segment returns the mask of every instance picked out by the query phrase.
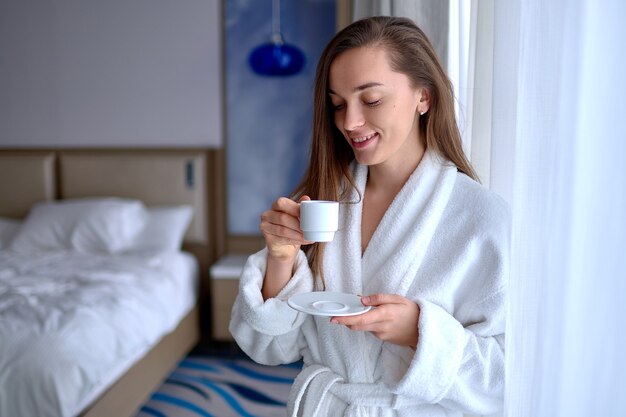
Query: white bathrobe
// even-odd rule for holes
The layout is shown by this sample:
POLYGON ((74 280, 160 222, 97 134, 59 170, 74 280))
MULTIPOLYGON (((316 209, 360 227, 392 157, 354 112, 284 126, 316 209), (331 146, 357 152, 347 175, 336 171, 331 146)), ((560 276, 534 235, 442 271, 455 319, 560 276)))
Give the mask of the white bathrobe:
MULTIPOLYGON (((302 251, 298 254, 294 276, 275 298, 264 301, 260 293, 266 266, 266 248, 249 258, 240 280, 240 291, 232 310, 230 331, 241 348, 256 361, 270 365, 304 360, 304 369, 294 383, 288 405, 288 415, 315 416, 461 416, 465 413, 492 414, 502 410, 504 386, 504 336, 510 224, 509 210, 503 200, 428 151, 387 211, 362 255, 361 250, 361 225, 362 203, 354 190, 352 202, 340 205, 340 229, 325 251, 323 268, 327 290, 366 295, 379 293, 400 294, 417 303, 420 308, 418 327, 419 338, 416 350, 381 341, 368 332, 356 331, 331 323, 328 317, 311 316, 291 309, 285 301, 292 295, 319 289, 302 251)), ((354 164, 355 179, 360 190, 364 193, 368 167, 354 164)))

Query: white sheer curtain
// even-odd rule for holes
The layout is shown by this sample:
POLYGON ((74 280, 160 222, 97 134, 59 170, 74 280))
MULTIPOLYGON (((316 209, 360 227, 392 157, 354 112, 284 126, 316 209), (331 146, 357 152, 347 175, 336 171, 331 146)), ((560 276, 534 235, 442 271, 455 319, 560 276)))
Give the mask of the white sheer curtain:
POLYGON ((626 416, 626 249, 623 241, 626 234, 626 64, 622 43, 626 38, 626 2, 619 0, 594 2, 581 0, 512 0, 507 2, 496 2, 493 92, 492 188, 511 199, 513 219, 510 319, 507 334, 507 417, 531 417, 626 416))
POLYGON ((470 58, 471 44, 474 39, 470 37, 470 29, 477 26, 471 23, 473 17, 471 11, 471 0, 449 1, 448 23, 449 21, 448 39, 447 73, 453 84, 456 99, 455 106, 458 123, 462 136, 464 152, 470 156, 472 134, 471 127, 473 105, 472 101, 473 89, 473 78, 474 62, 470 58))
MULTIPOLYGON (((458 104, 457 114, 463 141, 464 150, 469 157, 483 185, 490 187, 492 122, 493 49, 494 41, 494 0, 460 0, 458 4, 458 18, 459 24, 454 24, 454 7, 451 6, 450 42, 454 42, 453 28, 458 26, 458 78, 454 78, 454 70, 450 67, 450 74, 457 92, 458 104)), ((451 0, 451 5, 457 3, 451 0)))

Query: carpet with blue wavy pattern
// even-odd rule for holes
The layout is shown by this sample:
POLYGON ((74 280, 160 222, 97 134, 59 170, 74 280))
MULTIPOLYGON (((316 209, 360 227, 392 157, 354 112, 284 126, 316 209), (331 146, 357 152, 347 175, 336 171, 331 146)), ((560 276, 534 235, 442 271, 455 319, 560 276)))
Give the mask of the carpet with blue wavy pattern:
POLYGON ((301 367, 301 363, 281 366, 266 366, 255 363, 245 357, 223 357, 192 353, 182 361, 161 386, 142 407, 136 417, 240 417, 272 417, 285 415, 286 403, 290 388, 301 367))

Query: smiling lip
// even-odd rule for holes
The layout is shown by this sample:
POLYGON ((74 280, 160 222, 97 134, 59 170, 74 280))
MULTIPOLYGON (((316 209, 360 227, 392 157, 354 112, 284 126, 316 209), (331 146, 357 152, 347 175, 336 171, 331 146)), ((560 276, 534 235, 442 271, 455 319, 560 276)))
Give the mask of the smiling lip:
POLYGON ((378 133, 371 133, 367 135, 362 135, 351 137, 350 138, 353 147, 358 149, 362 148, 366 146, 370 143, 372 139, 374 139, 378 137, 378 133))

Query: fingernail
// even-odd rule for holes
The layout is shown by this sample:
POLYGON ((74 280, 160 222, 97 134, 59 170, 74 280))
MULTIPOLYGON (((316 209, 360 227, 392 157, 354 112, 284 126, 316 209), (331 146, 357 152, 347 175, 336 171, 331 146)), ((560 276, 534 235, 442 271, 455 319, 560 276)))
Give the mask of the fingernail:
POLYGON ((330 323, 337 324, 338 324, 338 320, 333 318, 334 319, 329 320, 332 322, 330 323))
POLYGON ((363 296, 361 299, 363 303, 369 303, 370 301, 370 300, 369 296, 363 296))

